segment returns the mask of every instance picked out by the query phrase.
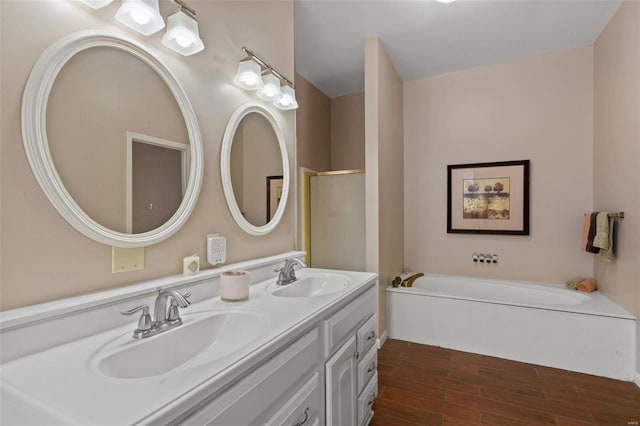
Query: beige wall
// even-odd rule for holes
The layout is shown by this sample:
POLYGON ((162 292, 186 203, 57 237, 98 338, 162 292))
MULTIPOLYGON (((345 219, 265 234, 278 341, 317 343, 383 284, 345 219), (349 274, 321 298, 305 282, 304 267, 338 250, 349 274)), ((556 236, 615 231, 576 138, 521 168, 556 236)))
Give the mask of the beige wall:
POLYGON ((562 282, 574 276, 591 276, 593 272, 593 256, 580 250, 583 212, 592 210, 593 176, 593 74, 592 70, 593 48, 589 46, 502 64, 490 66, 404 83, 405 134, 405 225, 404 230, 405 265, 414 270, 424 272, 545 282, 562 282), (446 234, 447 165, 531 159, 530 236, 513 236, 446 234), (498 254, 500 258, 498 265, 472 263, 473 252, 498 254))
POLYGON ((386 288, 393 278, 401 273, 403 268, 403 208, 404 203, 403 174, 398 171, 403 170, 403 89, 402 83, 381 42, 376 37, 365 41, 365 117, 366 219, 366 270, 378 273, 378 309, 379 333, 386 331, 386 288))
POLYGON ((331 169, 337 170, 361 169, 365 168, 365 139, 364 106, 364 92, 361 92, 342 96, 331 99, 331 169))
MULTIPOLYGON (((293 1, 216 1, 192 0, 189 4, 197 10, 201 36, 207 48, 201 53, 185 58, 166 49, 161 45, 162 32, 146 37, 124 28, 113 18, 119 1, 96 11, 74 1, 21 1, 3 0, 0 21, 1 126, 0 168, 2 189, 0 200, 1 310, 123 285, 181 272, 182 257, 198 252, 206 269, 205 239, 207 233, 218 232, 227 237, 227 260, 233 262, 294 249, 294 197, 289 198, 289 206, 281 223, 273 233, 264 237, 248 236, 237 227, 225 205, 219 167, 221 142, 227 120, 235 109, 244 102, 257 100, 255 94, 246 92, 231 84, 245 45, 267 60, 287 77, 294 78, 293 1), (198 119, 204 146, 204 168, 203 185, 196 208, 186 225, 170 239, 145 249, 145 270, 111 275, 111 248, 88 239, 69 226, 47 200, 32 174, 23 149, 20 128, 20 113, 22 92, 31 68, 45 48, 58 39, 73 32, 88 29, 109 30, 140 42, 161 59, 174 73, 189 97, 198 119)), ((282 112, 265 103, 283 128, 290 154, 290 167, 294 167, 294 111, 282 112)), ((160 8, 164 16, 175 10, 175 5, 163 0, 160 8)))
POLYGON ((326 171, 331 169, 331 139, 330 135, 331 119, 331 99, 297 73, 295 83, 296 96, 299 106, 296 116, 297 153, 298 166, 307 168, 316 171, 326 171))
MULTIPOLYGON (((634 314, 640 315, 640 188, 638 174, 640 167, 640 2, 626 0, 599 37, 594 46, 594 209, 624 211, 626 218, 619 220, 616 235, 616 260, 610 263, 604 262, 598 258, 594 258, 594 273, 599 287, 602 292, 634 314)), ((637 343, 637 370, 640 371, 640 327, 639 323, 637 343)))
POLYGON ((610 263, 595 259, 595 274, 601 290, 610 297, 630 311, 640 315, 640 186, 637 174, 640 169, 640 2, 626 1, 609 23, 594 45, 594 210, 606 210, 625 211, 625 219, 618 221, 617 244, 617 259, 610 263))

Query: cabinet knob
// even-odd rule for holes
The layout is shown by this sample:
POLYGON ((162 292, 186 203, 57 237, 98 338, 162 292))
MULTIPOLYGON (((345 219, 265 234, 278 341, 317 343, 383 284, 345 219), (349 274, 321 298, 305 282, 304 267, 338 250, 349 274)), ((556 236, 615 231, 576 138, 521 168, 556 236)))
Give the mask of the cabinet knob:
POLYGON ((376 335, 375 331, 372 330, 367 336, 367 341, 368 341, 375 338, 376 336, 376 335))
POLYGON ((308 420, 309 414, 309 407, 306 407, 301 419, 295 422, 292 426, 301 426, 305 424, 308 420))
POLYGON ((367 373, 371 373, 371 372, 375 371, 376 367, 376 366, 375 362, 372 362, 372 363, 368 370, 367 369, 367 373))
POLYGON ((359 358, 359 353, 360 352, 356 351, 353 356, 357 361, 359 358))

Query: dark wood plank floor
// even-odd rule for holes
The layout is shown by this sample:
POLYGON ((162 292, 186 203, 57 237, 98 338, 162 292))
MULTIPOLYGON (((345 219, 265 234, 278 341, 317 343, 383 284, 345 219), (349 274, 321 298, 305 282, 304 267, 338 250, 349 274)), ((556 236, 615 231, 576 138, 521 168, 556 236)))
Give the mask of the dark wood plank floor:
POLYGON ((584 425, 638 425, 640 421, 640 388, 631 383, 546 367, 396 340, 387 340, 378 354, 379 364, 379 396, 374 405, 375 416, 372 421, 372 426, 417 425, 559 425, 563 426, 584 425))

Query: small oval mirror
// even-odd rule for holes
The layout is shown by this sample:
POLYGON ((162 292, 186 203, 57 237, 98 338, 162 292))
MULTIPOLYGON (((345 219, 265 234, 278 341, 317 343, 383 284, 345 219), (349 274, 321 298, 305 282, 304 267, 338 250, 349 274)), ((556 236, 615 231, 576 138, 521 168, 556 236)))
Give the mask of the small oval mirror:
POLYGON ((287 153, 283 133, 272 114, 265 108, 255 102, 236 108, 230 119, 223 138, 221 160, 221 170, 224 193, 229 208, 237 224, 246 232, 253 235, 264 235, 275 229, 285 210, 289 186, 289 170, 287 153))

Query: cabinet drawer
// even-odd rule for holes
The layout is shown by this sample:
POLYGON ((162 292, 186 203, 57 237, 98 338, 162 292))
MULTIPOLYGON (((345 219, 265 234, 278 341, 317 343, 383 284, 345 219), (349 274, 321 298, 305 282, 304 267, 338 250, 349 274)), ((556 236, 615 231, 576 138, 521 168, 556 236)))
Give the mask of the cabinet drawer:
POLYGON ((295 425, 300 426, 313 424, 318 418, 320 414, 321 404, 320 374, 316 371, 313 375, 272 417, 263 424, 266 426, 295 425))
POLYGON ((377 347, 374 346, 370 348, 368 353, 363 357, 361 357, 357 367, 357 393, 359 394, 368 382, 375 374, 377 370, 377 347))
POLYGON ((374 376, 358 398, 358 422, 357 424, 361 426, 366 424, 370 421, 372 412, 372 407, 374 402, 377 397, 378 393, 378 377, 376 372, 374 376))
POLYGON ((354 331, 357 326, 370 316, 375 313, 376 305, 376 300, 375 287, 372 287, 341 310, 326 320, 324 324, 325 328, 325 351, 324 356, 328 357, 346 337, 354 331))
POLYGON ((376 322, 377 316, 373 315, 358 329, 357 334, 357 347, 358 353, 362 356, 375 344, 376 340, 376 322))
POLYGON ((179 424, 196 425, 248 425, 265 418, 265 414, 273 412, 273 405, 289 400, 291 395, 300 387, 301 380, 313 375, 313 370, 318 371, 319 355, 321 350, 318 329, 316 328, 296 341, 242 379, 218 397, 202 403, 184 420, 179 424))

